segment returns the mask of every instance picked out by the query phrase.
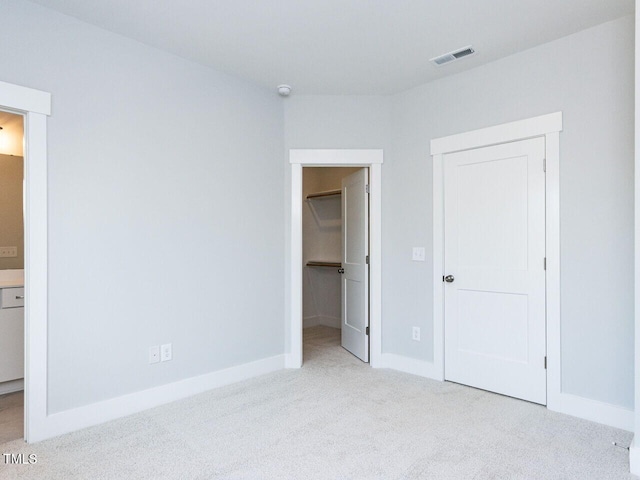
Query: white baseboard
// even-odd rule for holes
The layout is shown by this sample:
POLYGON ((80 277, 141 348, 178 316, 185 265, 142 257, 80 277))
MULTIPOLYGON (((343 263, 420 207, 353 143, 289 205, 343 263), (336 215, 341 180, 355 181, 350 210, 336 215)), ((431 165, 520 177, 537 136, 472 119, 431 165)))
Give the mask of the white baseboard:
POLYGON ((19 379, 17 380, 9 381, 0 383, 0 395, 11 393, 24 390, 24 379, 19 379))
POLYGON ((635 435, 629 448, 630 473, 640 476, 640 445, 636 443, 637 438, 635 435))
POLYGON ((318 315, 314 316, 306 317, 303 320, 303 328, 307 328, 320 325, 327 326, 333 328, 341 328, 341 319, 337 317, 318 315))
MULTIPOLYGON (((626 408, 561 392, 547 408, 551 410, 632 432, 634 428, 634 412, 626 408)), ((432 362, 428 362, 390 353, 383 353, 376 368, 389 368, 424 377, 442 381, 444 380, 442 373, 432 362)), ((640 470, 640 444, 638 450, 638 467, 640 470)))
POLYGON ((301 368, 301 363, 299 359, 294 357, 292 354, 288 353, 289 354, 285 354, 285 361, 284 359, 285 368, 301 368))
POLYGON ((216 388, 282 369, 285 365, 285 354, 272 357, 232 367, 226 369, 137 392, 92 404, 53 414, 47 416, 41 429, 29 438, 30 443, 43 440, 133 414, 216 388))
POLYGON ((442 381, 443 377, 440 371, 436 367, 433 362, 429 362, 389 353, 383 353, 380 358, 379 364, 375 368, 389 368, 424 377, 442 381))
POLYGON ((634 428, 634 411, 618 406, 566 393, 560 393, 554 402, 547 405, 548 409, 617 428, 632 432, 634 428))

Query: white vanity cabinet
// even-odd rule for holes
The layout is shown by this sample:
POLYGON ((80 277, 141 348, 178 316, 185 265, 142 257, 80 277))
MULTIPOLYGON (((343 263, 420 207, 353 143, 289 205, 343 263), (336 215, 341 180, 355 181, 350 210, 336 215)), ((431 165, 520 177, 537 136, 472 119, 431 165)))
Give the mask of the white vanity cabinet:
POLYGON ((10 286, 12 287, 0 287, 0 383, 20 379, 24 376, 24 287, 10 286))

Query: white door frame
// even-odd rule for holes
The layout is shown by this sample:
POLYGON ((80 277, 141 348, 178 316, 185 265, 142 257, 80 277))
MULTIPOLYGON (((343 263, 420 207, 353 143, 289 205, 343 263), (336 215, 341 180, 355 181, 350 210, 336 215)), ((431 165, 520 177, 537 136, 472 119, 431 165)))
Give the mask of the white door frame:
POLYGON ((547 371, 547 407, 552 410, 562 410, 561 385, 560 314, 560 234, 559 211, 559 133, 562 129, 562 111, 550 114, 432 140, 431 147, 433 179, 433 273, 434 365, 440 379, 444 381, 444 291, 442 279, 444 273, 444 189, 443 164, 445 154, 537 137, 545 136, 546 162, 546 240, 546 257, 547 261, 546 282, 546 313, 547 371))
POLYGON ((33 442, 44 438, 47 418, 47 358, 48 272, 47 253, 48 236, 47 213, 47 159, 46 118, 51 112, 51 97, 49 93, 6 83, 0 81, 0 108, 23 115, 24 119, 24 160, 25 198, 24 213, 25 327, 25 367, 24 436, 26 442, 33 442))
POLYGON ((381 329, 381 168, 383 161, 383 150, 319 149, 290 149, 289 154, 289 161, 291 165, 291 209, 290 214, 291 236, 291 246, 289 254, 290 316, 289 321, 290 351, 287 355, 286 366, 290 368, 301 368, 303 359, 302 344, 302 167, 341 167, 352 166, 369 168, 370 202, 369 218, 370 244, 370 365, 377 368, 380 364, 382 342, 381 329))

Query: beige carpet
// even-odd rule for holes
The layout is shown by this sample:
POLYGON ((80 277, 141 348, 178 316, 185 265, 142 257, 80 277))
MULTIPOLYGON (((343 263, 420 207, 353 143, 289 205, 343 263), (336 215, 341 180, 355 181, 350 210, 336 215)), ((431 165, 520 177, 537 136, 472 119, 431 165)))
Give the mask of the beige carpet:
POLYGON ((628 445, 632 434, 549 411, 543 407, 450 383, 437 382, 389 370, 374 370, 339 347, 339 331, 320 326, 305 330, 305 368, 278 372, 199 395, 107 424, 29 446, 17 441, 0 445, 0 453, 37 454, 37 465, 7 466, 0 462, 0 478, 47 479, 434 479, 628 479, 628 451, 611 445, 614 440, 628 445))

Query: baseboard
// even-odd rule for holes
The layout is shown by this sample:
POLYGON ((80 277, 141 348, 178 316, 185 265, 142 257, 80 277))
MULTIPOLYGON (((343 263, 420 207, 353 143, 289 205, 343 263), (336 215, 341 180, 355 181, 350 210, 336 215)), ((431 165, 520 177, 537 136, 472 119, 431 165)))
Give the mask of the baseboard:
POLYGON ((40 441, 123 417, 220 387, 275 371, 283 369, 285 365, 285 354, 268 358, 160 386, 54 414, 48 415, 44 421, 41 429, 29 438, 30 442, 40 441))
POLYGON ((301 368, 301 362, 299 358, 300 357, 294 357, 294 355, 289 353, 285 354, 285 358, 284 362, 285 368, 289 369, 290 368, 301 368))
MULTIPOLYGON (((634 411, 614 405, 561 392, 554 401, 547 406, 551 410, 632 432, 634 428, 634 411)), ((390 353, 382 353, 378 368, 389 368, 424 377, 441 381, 444 380, 442 374, 432 362, 428 362, 390 353)), ((640 458, 640 448, 639 444, 637 454, 640 458)), ((640 470, 640 459, 638 458, 638 467, 640 470)))
POLYGON ((566 393, 560 393, 552 404, 550 401, 547 407, 548 409, 602 424, 628 431, 633 432, 634 428, 634 411, 618 406, 566 393))
POLYGON ((629 448, 630 473, 636 475, 640 475, 640 445, 638 445, 636 441, 637 437, 635 435, 629 448))
POLYGON ((326 326, 333 328, 341 328, 341 319, 336 317, 327 316, 319 315, 314 316, 306 317, 303 320, 303 328, 309 328, 315 326, 321 325, 326 326))
POLYGON ((416 375, 441 381, 443 380, 442 373, 436 367, 433 362, 429 362, 389 353, 382 353, 379 363, 376 368, 389 368, 416 375))
POLYGON ((0 395, 11 393, 24 390, 24 379, 19 379, 17 380, 9 381, 0 383, 0 395))

